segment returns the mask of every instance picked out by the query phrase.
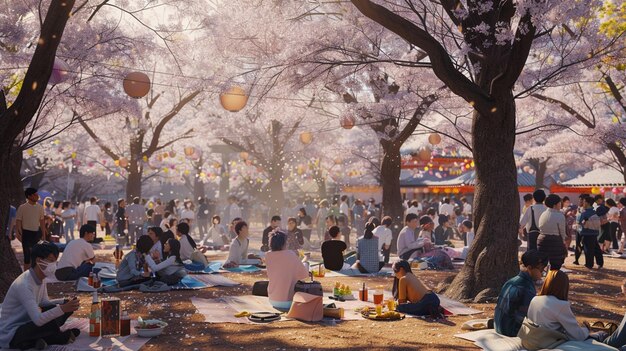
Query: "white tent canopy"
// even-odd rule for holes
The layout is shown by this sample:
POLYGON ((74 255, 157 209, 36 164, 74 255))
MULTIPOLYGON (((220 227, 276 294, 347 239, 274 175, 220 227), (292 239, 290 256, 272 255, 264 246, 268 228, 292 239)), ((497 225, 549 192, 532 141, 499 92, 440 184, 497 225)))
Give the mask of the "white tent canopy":
POLYGON ((614 169, 604 168, 600 168, 589 172, 577 178, 562 183, 562 185, 567 186, 577 186, 581 187, 588 186, 626 186, 626 182, 624 180, 624 175, 620 172, 614 169))

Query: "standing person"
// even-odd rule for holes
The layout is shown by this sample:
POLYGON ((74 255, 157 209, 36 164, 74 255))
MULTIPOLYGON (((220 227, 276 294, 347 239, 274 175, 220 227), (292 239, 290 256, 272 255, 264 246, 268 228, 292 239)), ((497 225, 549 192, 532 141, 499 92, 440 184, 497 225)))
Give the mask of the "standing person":
POLYGON ((311 239, 312 225, 312 221, 311 216, 308 215, 305 208, 303 207, 298 210, 297 221, 298 219, 298 226, 302 232, 303 237, 310 243, 311 239))
MULTIPOLYGON (((177 211, 176 200, 173 199, 169 201, 165 208, 165 211, 171 213, 169 214, 177 218, 178 213, 177 211)), ((169 222, 169 219, 168 220, 169 222)))
POLYGON ((567 196, 563 196, 561 211, 563 213, 566 219, 566 240, 565 245, 567 250, 569 250, 571 245, 572 240, 575 234, 576 210, 575 206, 571 206, 571 202, 567 196))
POLYGON ((417 232, 417 227, 422 223, 423 226, 430 225, 430 227, 434 228, 434 223, 430 217, 425 216, 420 219, 419 220, 417 215, 411 213, 405 216, 405 227, 400 232, 397 239, 397 249, 398 255, 401 259, 406 260, 416 255, 417 251, 423 251, 425 244, 425 239, 419 236, 417 232))
POLYGON ((126 203, 124 199, 119 199, 117 202, 118 208, 115 215, 116 227, 118 238, 118 243, 122 242, 126 245, 128 245, 127 235, 128 225, 126 213, 125 209, 126 203))
POLYGON ((439 212, 438 210, 439 215, 453 216, 454 214, 454 206, 451 202, 450 198, 446 197, 444 197, 442 201, 442 203, 439 207, 439 212))
POLYGON ((620 211, 615 200, 611 199, 607 199, 606 204, 609 209, 607 216, 609 223, 610 242, 607 243, 605 251, 608 252, 611 247, 615 250, 618 250, 619 246, 619 241, 621 232, 619 223, 620 211))
POLYGON ((471 202, 470 204, 465 196, 462 196, 460 199, 462 204, 462 208, 461 212, 465 219, 471 221, 472 211, 472 207, 471 202))
POLYGON ((582 228, 580 234, 582 238, 583 249, 585 256, 585 265, 588 269, 592 269, 594 265, 594 257, 599 269, 602 268, 604 262, 601 250, 598 243, 598 239, 600 227, 600 220, 593 207, 595 202, 593 197, 588 196, 584 198, 583 212, 582 212, 578 223, 582 228))
POLYGON ((64 201, 62 205, 63 212, 62 210, 61 216, 64 222, 63 230, 64 236, 66 243, 68 243, 72 240, 74 240, 74 231, 76 219, 77 214, 75 209, 73 208, 73 204, 69 201, 64 201))
POLYGON ((209 225, 209 220, 211 215, 209 211, 209 206, 208 206, 206 198, 202 197, 204 198, 200 198, 199 203, 197 214, 196 219, 197 217, 197 226, 201 238, 207 233, 209 225))
POLYGON ((337 220, 337 225, 340 227, 341 233, 343 236, 344 241, 349 249, 350 247, 350 239, 351 229, 348 224, 348 220, 346 216, 340 215, 337 220))
POLYGON ((277 215, 275 215, 271 218, 270 225, 266 228, 265 228, 262 234, 262 242, 261 251, 266 252, 270 250, 269 242, 270 234, 280 227, 281 221, 281 217, 277 215))
POLYGON ((410 213, 413 213, 419 216, 423 209, 421 203, 420 203, 416 200, 414 200, 410 202, 410 206, 408 208, 405 212, 405 216, 410 213))
POLYGON ((112 228, 114 221, 114 217, 112 209, 112 205, 111 202, 106 202, 103 210, 104 226, 105 236, 110 236, 112 232, 112 228))
POLYGON ((369 201, 367 209, 367 216, 370 217, 374 216, 372 217, 380 218, 380 210, 376 204, 376 200, 374 198, 370 198, 369 201))
POLYGON ((399 260, 394 263, 392 267, 394 274, 394 282, 392 290, 394 298, 398 303, 396 310, 399 312, 418 316, 427 315, 439 315, 440 301, 437 295, 418 278, 412 272, 409 262, 405 260, 399 260))
POLYGON ((529 207, 522 215, 520 219, 520 230, 526 229, 528 237, 528 245, 527 250, 537 250, 537 241, 539 234, 539 230, 538 226, 540 215, 547 209, 543 203, 546 197, 544 190, 538 189, 533 194, 533 199, 535 204, 529 207))
POLYGON ((351 209, 353 216, 353 226, 356 231, 356 236, 359 237, 364 234, 366 219, 367 221, 367 212, 363 203, 362 199, 356 199, 354 204, 351 209))
POLYGON ((79 201, 77 205, 77 226, 80 227, 84 224, 84 215, 86 206, 86 202, 84 199, 83 201, 79 201))
POLYGON ((140 198, 136 196, 133 200, 133 204, 129 205, 126 210, 128 221, 128 238, 130 241, 131 246, 136 243, 137 238, 143 235, 143 225, 147 218, 146 212, 144 207, 140 203, 140 198))
POLYGON ((324 236, 326 229, 325 225, 325 221, 329 211, 329 205, 327 200, 324 199, 319 202, 319 207, 316 214, 314 222, 316 224, 316 228, 318 236, 318 240, 321 242, 324 236))
POLYGON ((534 282, 542 278, 542 274, 546 268, 548 260, 547 257, 536 250, 530 250, 523 253, 520 263, 520 273, 506 282, 500 292, 495 309, 494 316, 494 326, 497 333, 505 336, 516 337, 522 325, 524 319, 527 315, 529 305, 536 294, 536 291, 534 282))
POLYGON ((304 240, 302 231, 297 227, 297 219, 293 217, 289 217, 287 223, 287 248, 296 252, 304 245, 304 240))
POLYGON ((566 221, 565 217, 561 211, 561 198, 555 194, 550 194, 545 200, 545 205, 548 209, 542 213, 538 223, 540 234, 537 241, 538 251, 547 256, 552 270, 560 269, 564 262, 567 252, 565 245, 567 239, 566 228, 566 221))
POLYGON ((23 272, 11 285, 4 299, 0 313, 0 348, 7 348, 27 349, 34 348, 40 350, 44 349, 49 345, 64 345, 73 342, 80 333, 80 329, 70 329, 62 332, 60 328, 74 312, 80 308, 80 301, 76 298, 69 300, 50 300, 47 291, 47 287, 44 278, 52 278, 56 269, 56 263, 59 253, 58 248, 54 244, 47 242, 40 242, 33 245, 31 255, 34 262, 33 267, 23 272))
POLYGON ((611 235, 610 231, 611 227, 607 215, 609 211, 608 207, 604 205, 596 206, 596 214, 600 219, 600 234, 598 238, 599 245, 602 253, 605 254, 610 254, 609 250, 611 243, 611 235))
POLYGON ((80 237, 78 240, 74 240, 67 244, 64 250, 55 273, 56 278, 60 281, 67 281, 76 280, 82 277, 88 277, 94 266, 95 262, 95 254, 91 243, 95 238, 96 228, 90 225, 83 225, 80 229, 79 233, 80 237))
POLYGON ((16 217, 16 237, 22 244, 24 259, 24 272, 30 268, 31 257, 31 248, 43 237, 47 237, 47 231, 45 221, 44 209, 42 205, 38 203, 39 197, 36 188, 27 188, 25 191, 26 202, 18 207, 16 217))
POLYGON ((97 227, 98 223, 102 222, 102 212, 100 207, 98 204, 98 199, 95 197, 90 197, 90 205, 85 208, 84 214, 84 218, 83 223, 93 226, 95 228, 97 227))
POLYGON ((183 208, 180 214, 179 220, 186 220, 190 227, 191 228, 192 228, 195 215, 194 212, 194 206, 192 201, 190 200, 185 200, 184 203, 183 208))
POLYGON ((156 205, 154 206, 153 219, 153 224, 158 227, 163 219, 163 218, 165 211, 165 207, 162 202, 160 198, 156 198, 156 205))
POLYGON ((582 235, 581 237, 582 226, 578 224, 582 215, 584 208, 585 198, 589 196, 588 194, 580 194, 579 199, 577 211, 575 224, 576 230, 575 253, 575 260, 572 264, 579 265, 579 259, 582 253, 582 235))
POLYGON ((348 220, 351 216, 350 215, 350 209, 348 203, 348 196, 346 195, 342 195, 341 198, 341 202, 339 206, 339 214, 342 215, 344 215, 348 220))
POLYGON ((393 223, 391 216, 385 216, 382 220, 381 225, 380 225, 374 229, 373 234, 379 239, 378 243, 379 247, 378 251, 380 254, 379 260, 385 264, 389 263, 389 259, 392 239, 393 235, 390 228, 393 223))
POLYGON ((332 227, 337 225, 337 218, 333 215, 328 215, 325 219, 325 224, 326 228, 324 236, 324 241, 327 241, 332 239, 329 233, 329 229, 332 227))

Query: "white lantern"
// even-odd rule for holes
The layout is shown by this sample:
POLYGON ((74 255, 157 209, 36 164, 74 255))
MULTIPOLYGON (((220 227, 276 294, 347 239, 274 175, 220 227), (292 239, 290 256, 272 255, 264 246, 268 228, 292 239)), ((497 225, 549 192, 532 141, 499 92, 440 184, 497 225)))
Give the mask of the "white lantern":
POLYGON ((235 86, 220 94, 220 102, 223 108, 228 111, 233 112, 238 112, 246 106, 248 99, 248 97, 243 89, 237 86, 235 86))
POLYGON ((150 90, 151 84, 149 77, 145 73, 139 72, 132 72, 125 76, 123 83, 123 87, 126 94, 133 98, 141 98, 147 95, 150 90))

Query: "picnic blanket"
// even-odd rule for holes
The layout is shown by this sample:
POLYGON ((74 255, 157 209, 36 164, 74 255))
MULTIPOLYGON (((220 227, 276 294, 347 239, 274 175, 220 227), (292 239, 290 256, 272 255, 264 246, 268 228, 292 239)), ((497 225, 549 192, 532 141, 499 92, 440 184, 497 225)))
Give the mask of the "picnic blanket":
MULTIPOLYGON (((520 338, 514 337, 508 337, 496 333, 494 329, 487 329, 460 334, 456 334, 455 337, 474 342, 474 344, 484 350, 491 351, 501 351, 505 350, 510 351, 521 351, 525 350, 522 346, 520 338)), ((590 339, 585 341, 568 341, 551 350, 566 351, 616 351, 617 349, 590 339)))
POLYGON ((255 312, 266 312, 281 313, 277 310, 269 303, 269 298, 259 296, 247 295, 245 296, 227 296, 219 298, 209 299, 191 297, 191 303, 195 306, 199 313, 203 315, 206 323, 227 323, 250 324, 255 324, 244 317, 240 318, 233 316, 237 313, 242 311, 255 312))
POLYGON ((483 311, 472 308, 467 306, 462 303, 448 298, 442 295, 438 294, 440 300, 440 304, 443 309, 446 315, 459 315, 463 316, 476 314, 483 313, 483 311))
POLYGON ((392 276, 393 274, 391 267, 383 267, 379 272, 373 273, 362 273, 357 269, 353 268, 344 270, 336 271, 326 271, 325 274, 326 277, 343 277, 347 276, 358 277, 365 277, 388 276, 392 276))
POLYGON ((234 273, 252 273, 260 271, 262 269, 253 265, 239 265, 238 267, 230 268, 224 268, 221 266, 225 263, 222 261, 215 261, 211 262, 203 269, 198 270, 198 269, 190 265, 186 265, 188 272, 192 274, 204 274, 227 273, 229 272, 234 273))
MULTIPOLYGON (((66 330, 72 328, 77 328, 81 330, 81 334, 77 338, 74 343, 67 345, 50 345, 44 350, 59 351, 76 351, 99 350, 104 350, 137 351, 151 338, 142 338, 137 335, 134 329, 136 321, 132 321, 131 326, 131 335, 122 337, 108 338, 101 338, 89 337, 89 320, 86 318, 70 318, 61 329, 66 330)), ((6 349, 9 350, 16 350, 14 349, 6 349)))
MULTIPOLYGON (((207 288, 225 284, 225 286, 232 286, 233 282, 236 286, 239 283, 229 280, 220 280, 218 279, 212 280, 211 279, 212 283, 206 283, 210 280, 202 280, 198 279, 194 276, 187 275, 177 284, 169 287, 173 290, 195 290, 207 288)), ((77 291, 82 292, 92 292, 97 290, 87 284, 87 278, 81 278, 77 283, 76 287, 77 291)), ((114 279, 102 279, 102 286, 112 286, 117 284, 117 281, 114 279)))

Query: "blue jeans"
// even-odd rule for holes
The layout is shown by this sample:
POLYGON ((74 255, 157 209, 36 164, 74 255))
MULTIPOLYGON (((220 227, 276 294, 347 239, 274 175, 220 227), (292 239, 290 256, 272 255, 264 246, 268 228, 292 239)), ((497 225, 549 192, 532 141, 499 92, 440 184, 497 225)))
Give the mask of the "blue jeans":
POLYGON ((622 346, 626 345, 626 315, 625 315, 616 331, 606 339, 605 338, 604 343, 613 347, 618 348, 622 346))
POLYGON ((64 225, 63 230, 64 228, 64 237, 67 243, 70 241, 75 239, 74 235, 75 221, 74 219, 66 219, 64 225))
POLYGON ((56 270, 55 274, 56 278, 60 281, 67 281, 76 280, 82 277, 88 277, 94 266, 93 264, 87 262, 83 262, 80 266, 76 268, 70 267, 61 268, 56 270))
POLYGON ((396 309, 399 312, 419 316, 437 314, 440 305, 440 301, 437 295, 431 292, 423 296, 423 297, 419 302, 415 303, 407 303, 399 304, 396 309))

